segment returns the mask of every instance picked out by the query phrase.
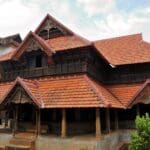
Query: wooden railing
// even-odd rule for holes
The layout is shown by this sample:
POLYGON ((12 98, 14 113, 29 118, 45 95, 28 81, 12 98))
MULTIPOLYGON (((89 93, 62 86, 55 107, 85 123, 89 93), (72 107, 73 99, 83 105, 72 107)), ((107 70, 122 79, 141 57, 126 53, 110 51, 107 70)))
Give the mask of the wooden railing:
POLYGON ((66 74, 77 73, 81 73, 86 71, 86 63, 84 62, 74 62, 76 63, 71 63, 57 64, 51 65, 47 67, 33 68, 31 69, 17 70, 5 72, 3 75, 3 79, 2 77, 1 81, 8 81, 16 79, 16 77, 30 78, 35 77, 39 77, 51 75, 57 75, 66 74))

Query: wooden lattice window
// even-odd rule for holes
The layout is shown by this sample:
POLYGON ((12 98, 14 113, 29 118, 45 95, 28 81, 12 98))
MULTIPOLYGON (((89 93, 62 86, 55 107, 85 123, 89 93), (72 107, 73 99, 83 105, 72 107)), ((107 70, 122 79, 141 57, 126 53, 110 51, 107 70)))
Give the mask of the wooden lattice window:
POLYGON ((43 29, 43 30, 40 31, 39 36, 40 36, 46 40, 48 39, 48 30, 43 29))
POLYGON ((49 38, 54 38, 55 37, 62 36, 63 35, 62 31, 59 31, 61 30, 56 27, 52 27, 54 28, 50 28, 49 31, 49 38))

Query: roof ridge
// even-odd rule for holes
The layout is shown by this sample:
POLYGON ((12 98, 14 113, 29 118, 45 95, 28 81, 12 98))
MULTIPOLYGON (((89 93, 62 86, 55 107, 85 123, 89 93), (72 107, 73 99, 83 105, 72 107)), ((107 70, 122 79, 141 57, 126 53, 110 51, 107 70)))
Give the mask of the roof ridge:
MULTIPOLYGON (((87 76, 85 76, 85 77, 89 83, 94 89, 94 90, 101 99, 106 99, 102 96, 104 95, 99 95, 99 93, 96 85, 95 85, 91 82, 95 82, 94 80, 87 76)), ((103 89, 104 87, 104 91, 105 89, 110 95, 111 93, 111 95, 115 100, 116 98, 116 101, 120 103, 121 106, 122 104, 124 109, 125 107, 120 101, 120 100, 113 95, 102 83, 98 83, 99 87, 100 85, 103 89)), ((103 101, 106 105, 106 107, 110 107, 112 104, 103 100, 103 101)), ((96 83, 96 84, 97 84, 97 83, 96 83)))
POLYGON ((138 33, 136 34, 132 34, 119 36, 116 37, 106 38, 98 40, 92 41, 93 43, 103 41, 111 40, 115 40, 129 37, 133 37, 138 36, 138 39, 139 37, 142 41, 142 33, 138 33))
MULTIPOLYGON (((37 80, 28 80, 28 79, 24 79, 20 77, 17 77, 20 80, 20 82, 24 82, 23 84, 24 84, 24 87, 26 87, 29 89, 28 85, 25 84, 25 82, 29 82, 33 84, 36 86, 36 88, 38 90, 38 93, 40 97, 40 106, 43 107, 43 102, 41 97, 40 91, 39 91, 39 85, 38 85, 38 81, 37 80)), ((31 94, 32 92, 30 92, 30 90, 29 91, 31 94)), ((32 94, 32 95, 34 95, 32 94)), ((34 96, 33 96, 34 97, 34 96)), ((37 102, 38 102, 38 101, 37 102)))
POLYGON ((100 100, 102 100, 106 107, 109 107, 110 105, 110 104, 105 102, 103 98, 103 96, 98 94, 99 93, 97 88, 92 82, 90 78, 86 75, 84 76, 89 85, 93 88, 92 89, 100 100))
MULTIPOLYGON (((15 84, 18 82, 21 84, 24 89, 24 90, 28 92, 29 96, 31 96, 31 97, 33 100, 34 102, 34 97, 28 86, 28 84, 27 86, 25 82, 27 81, 24 81, 28 79, 26 79, 24 80, 23 78, 19 77, 18 76, 15 82, 17 82, 15 84)), ((37 87, 37 89, 38 89, 38 88, 37 87)))
POLYGON ((8 95, 18 83, 20 84, 22 88, 26 91, 29 96, 33 101, 35 103, 36 103, 39 107, 43 105, 39 103, 38 102, 31 91, 30 90, 28 86, 27 84, 26 86, 26 84, 23 78, 22 78, 18 76, 14 82, 13 80, 13 83, 9 89, 5 94, 1 100, 0 99, 1 103, 3 103, 5 99, 6 99, 8 95))
POLYGON ((117 96, 110 91, 110 89, 108 89, 104 84, 105 88, 110 92, 108 93, 112 93, 110 94, 112 95, 125 107, 126 107, 121 101, 120 99, 116 97, 117 96))

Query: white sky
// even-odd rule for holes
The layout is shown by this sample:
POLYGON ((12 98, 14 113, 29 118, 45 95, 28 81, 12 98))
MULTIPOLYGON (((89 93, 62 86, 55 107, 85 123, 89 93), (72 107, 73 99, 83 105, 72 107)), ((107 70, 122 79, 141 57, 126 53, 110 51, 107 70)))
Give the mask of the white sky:
POLYGON ((83 36, 88 39, 93 40, 123 35, 130 34, 138 33, 142 33, 145 40, 150 41, 150 0, 90 0, 0 0, 0 37, 6 36, 17 33, 20 33, 23 38, 30 30, 34 31, 46 14, 48 13, 53 16, 57 19, 75 32, 83 36))

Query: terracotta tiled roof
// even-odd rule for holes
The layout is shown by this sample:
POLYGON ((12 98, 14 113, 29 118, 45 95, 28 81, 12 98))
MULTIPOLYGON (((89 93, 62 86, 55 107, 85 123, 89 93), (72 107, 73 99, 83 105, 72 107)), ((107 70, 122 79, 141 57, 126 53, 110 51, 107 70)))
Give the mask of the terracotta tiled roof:
POLYGON ((123 106, 118 102, 119 101, 112 96, 102 85, 95 84, 95 82, 85 75, 77 75, 75 76, 66 77, 58 78, 50 78, 45 80, 38 81, 39 83, 39 87, 41 94, 43 98, 45 108, 46 107, 119 107, 119 108, 123 106), (114 101, 114 103, 111 102, 114 101))
POLYGON ((5 95, 10 89, 13 84, 13 82, 4 82, 6 83, 1 83, 0 86, 0 103, 2 99, 5 95))
POLYGON ((141 88, 142 84, 120 84, 118 85, 111 85, 107 86, 107 87, 112 94, 116 96, 115 97, 119 99, 122 103, 123 105, 127 107, 137 92, 140 88, 141 88))
POLYGON ((13 49, 11 51, 5 54, 1 55, 0 56, 0 62, 5 61, 11 60, 13 56, 17 49, 18 48, 10 47, 13 49))
POLYGON ((8 97, 10 92, 15 88, 15 86, 19 84, 27 93, 29 96, 33 101, 35 103, 40 107, 43 104, 41 104, 39 92, 35 81, 30 80, 30 81, 23 79, 22 80, 19 76, 14 82, 11 82, 5 85, 4 83, 2 84, 0 84, 0 87, 3 93, 4 94, 0 95, 0 102, 3 103, 7 97, 8 97), (7 86, 8 85, 10 86, 7 86))
POLYGON ((73 36, 64 36, 50 39, 45 42, 50 46, 51 49, 57 51, 55 52, 60 51, 61 51, 70 49, 83 47, 91 45, 89 44, 91 43, 87 40, 80 37, 76 35, 71 35, 73 36))
POLYGON ((105 107, 122 108, 126 108, 131 107, 132 103, 136 100, 137 97, 150 82, 148 79, 144 84, 127 84, 109 85, 105 86, 97 82, 86 75, 72 75, 70 76, 47 77, 46 77, 38 79, 27 79, 17 78, 16 81, 8 83, 1 83, 0 86, 0 102, 4 101, 10 92, 14 88, 16 84, 20 84, 27 93, 31 98, 39 107, 44 108, 77 108, 100 107, 105 107))
POLYGON ((39 44, 48 56, 51 55, 52 51, 50 48, 50 46, 46 44, 48 43, 44 42, 46 41, 44 40, 37 35, 32 32, 29 32, 29 33, 21 44, 22 45, 20 45, 17 47, 15 47, 13 46, 11 51, 3 55, 0 55, 0 61, 2 61, 0 62, 14 59, 18 59, 22 54, 27 46, 28 42, 29 39, 33 37, 39 44))
POLYGON ((55 52, 60 51, 76 48, 78 48, 88 46, 90 45, 90 42, 87 40, 77 35, 69 36, 67 36, 59 37, 47 40, 46 41, 41 38, 33 33, 30 32, 27 36, 23 42, 20 46, 15 48, 13 46, 12 50, 4 55, 0 55, 0 62, 9 60, 14 59, 18 59, 20 56, 24 51, 26 42, 29 37, 30 34, 32 34, 40 43, 44 49, 47 54, 47 55, 51 55, 51 53, 55 51, 55 52))
MULTIPOLYGON (((100 40, 93 43, 96 48, 100 53, 110 64, 115 65, 123 65, 128 64, 143 63, 150 62, 150 43, 146 42, 142 40, 142 35, 140 34, 134 34, 136 35, 131 35, 120 37, 103 40, 100 40)), ((33 33, 32 33, 40 43, 41 44, 48 55, 53 51, 60 51, 67 50, 75 48, 85 47, 91 45, 91 42, 75 34, 66 36, 58 37, 52 39, 46 40, 46 41, 41 38, 33 33)), ((19 57, 22 53, 24 48, 22 48, 25 42, 23 42, 16 50, 12 49, 12 51, 4 55, 0 55, 0 61, 4 61, 12 59, 14 56, 19 57)))
MULTIPOLYGON (((63 108, 82 107, 86 108, 87 107, 107 107, 124 108, 120 102, 106 89, 101 85, 97 83, 85 75, 76 75, 74 76, 50 77, 33 80, 21 79, 20 78, 15 81, 12 86, 15 86, 16 83, 19 82, 21 86, 25 89, 28 94, 39 107, 46 108, 63 108)), ((4 101, 9 92, 14 88, 12 87, 8 87, 10 88, 7 92, 3 98, 3 95, 0 97, 1 101, 4 101)), ((2 87, 5 92, 4 88, 2 87)))
POLYGON ((94 42, 94 44, 97 49, 110 64, 115 65, 133 64, 137 63, 141 63, 150 62, 150 43, 143 41, 142 36, 141 34, 134 34, 136 35, 131 35, 119 37, 109 39, 101 40, 94 42))
POLYGON ((15 35, 11 35, 6 37, 0 37, 0 44, 4 45, 8 45, 12 43, 17 44, 21 43, 22 41, 21 36, 20 38, 20 34, 13 34, 15 35))

